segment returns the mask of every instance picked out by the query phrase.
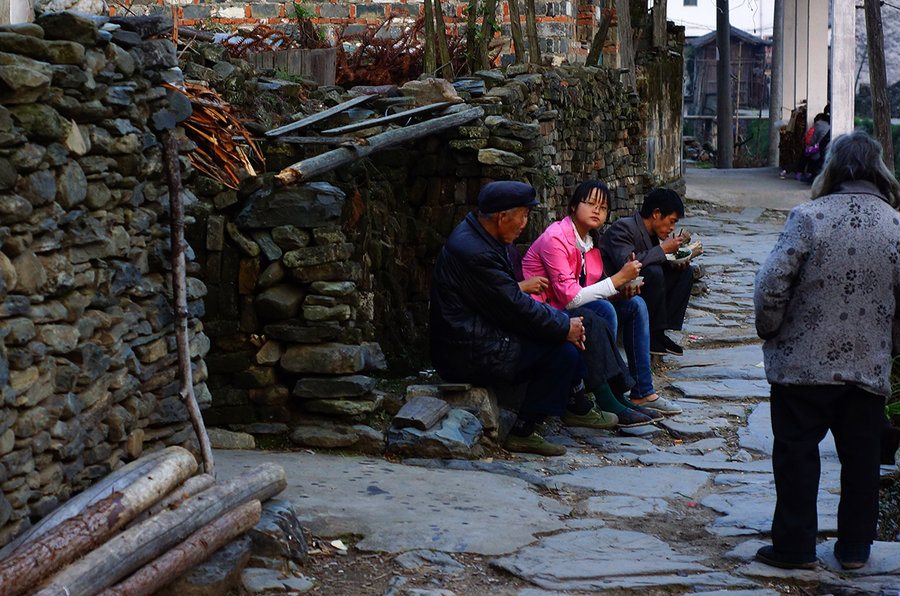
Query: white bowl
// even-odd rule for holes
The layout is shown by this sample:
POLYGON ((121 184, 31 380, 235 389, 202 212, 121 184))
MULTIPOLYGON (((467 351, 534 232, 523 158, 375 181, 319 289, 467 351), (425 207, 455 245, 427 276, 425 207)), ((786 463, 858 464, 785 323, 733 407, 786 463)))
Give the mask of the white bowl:
POLYGON ((621 285, 623 287, 640 287, 643 283, 643 276, 637 276, 636 278, 627 282, 621 285))

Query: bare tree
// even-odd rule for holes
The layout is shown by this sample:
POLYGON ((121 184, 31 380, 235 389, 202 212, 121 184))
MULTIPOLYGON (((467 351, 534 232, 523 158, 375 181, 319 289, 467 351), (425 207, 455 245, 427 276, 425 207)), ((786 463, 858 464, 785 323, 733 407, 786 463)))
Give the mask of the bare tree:
POLYGON ((874 136, 882 145, 884 151, 883 157, 886 164, 893 172, 894 164, 893 149, 890 118, 890 106, 887 87, 882 25, 880 2, 876 0, 864 0, 868 49, 868 55, 874 131, 874 136))

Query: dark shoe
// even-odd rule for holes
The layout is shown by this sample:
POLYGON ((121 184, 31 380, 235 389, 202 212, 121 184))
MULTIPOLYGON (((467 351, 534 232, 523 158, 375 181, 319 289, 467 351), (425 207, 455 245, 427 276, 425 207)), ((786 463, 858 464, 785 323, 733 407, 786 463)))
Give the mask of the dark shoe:
POLYGON ((662 413, 648 409, 636 404, 629 399, 624 397, 620 401, 630 409, 650 418, 654 422, 661 420, 665 417, 662 413))
POLYGON ((655 421, 653 418, 640 412, 638 408, 626 408, 617 414, 619 427, 628 428, 641 426, 651 424, 655 421))
POLYGON ((678 344, 663 334, 663 344, 667 353, 674 355, 679 356, 683 355, 683 348, 678 344))
POLYGON ((649 351, 651 355, 656 355, 660 356, 668 354, 668 352, 665 344, 661 338, 657 338, 651 337, 650 342, 649 351))
POLYGON ((549 442, 535 432, 528 436, 521 437, 509 434, 502 446, 507 450, 512 452, 531 453, 547 456, 558 456, 566 453, 566 448, 561 445, 557 445, 549 442))
POLYGON ((817 563, 815 554, 801 555, 782 553, 775 551, 774 547, 769 545, 763 547, 758 550, 754 559, 768 565, 785 569, 814 569, 817 563))
POLYGON ((843 569, 858 569, 864 566, 868 560, 870 555, 870 544, 866 543, 848 542, 843 543, 838 540, 834 546, 834 554, 843 569))
POLYGON ((584 427, 602 429, 610 429, 616 426, 618 419, 617 415, 612 413, 594 409, 592 409, 583 415, 578 415, 568 411, 565 414, 562 418, 563 423, 568 426, 579 427, 584 427))

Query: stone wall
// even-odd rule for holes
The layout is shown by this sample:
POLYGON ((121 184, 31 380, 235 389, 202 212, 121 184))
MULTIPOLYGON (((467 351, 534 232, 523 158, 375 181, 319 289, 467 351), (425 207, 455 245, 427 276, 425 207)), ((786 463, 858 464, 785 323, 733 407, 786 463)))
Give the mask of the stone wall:
MULTIPOLYGON (((395 376, 412 367, 428 366, 427 314, 432 264, 446 237, 474 206, 479 190, 490 180, 519 179, 535 185, 543 205, 535 209, 521 241, 530 243, 547 225, 565 214, 565 205, 575 185, 590 177, 606 180, 615 196, 615 214, 627 215, 640 204, 651 183, 644 160, 646 147, 641 135, 644 107, 618 80, 618 70, 575 67, 562 69, 516 66, 505 70, 479 72, 488 92, 453 109, 483 108, 485 117, 455 129, 379 153, 323 176, 322 182, 291 189, 276 189, 268 175, 247 181, 237 194, 211 185, 198 194, 214 214, 198 222, 192 237, 205 239, 205 248, 194 242, 210 293, 204 325, 215 345, 208 359, 213 404, 205 415, 210 424, 255 433, 288 434, 297 445, 379 450, 383 437, 371 428, 384 400, 371 373, 383 366, 382 347, 395 376)), ((272 170, 308 155, 300 147, 273 143, 266 147, 272 170)), ((323 87, 310 92, 310 98, 339 101, 334 88, 323 87)))
MULTIPOLYGON (((171 22, 98 19, 59 13, 45 15, 34 24, 0 27, 0 240, 0 533, 0 545, 73 494, 145 451, 175 444, 194 448, 195 437, 179 397, 170 298, 168 204, 160 146, 147 123, 165 115, 170 102, 161 82, 180 80, 174 45, 168 40, 147 38, 170 29, 171 22)), ((199 401, 209 402, 203 358, 210 344, 198 319, 203 313, 204 284, 196 278, 189 278, 191 345, 199 401)))

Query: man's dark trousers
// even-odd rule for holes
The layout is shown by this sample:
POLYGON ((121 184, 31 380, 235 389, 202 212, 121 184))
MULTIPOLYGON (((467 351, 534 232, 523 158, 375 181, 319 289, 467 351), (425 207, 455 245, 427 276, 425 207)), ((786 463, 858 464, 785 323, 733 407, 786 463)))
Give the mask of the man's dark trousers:
POLYGON ((640 294, 647 306, 649 318, 650 332, 661 331, 668 329, 678 330, 682 328, 694 278, 693 267, 688 265, 681 269, 664 264, 657 264, 642 267, 640 273, 644 278, 644 283, 641 287, 640 294))
POLYGON ((525 396, 518 413, 519 418, 532 422, 541 422, 545 416, 560 416, 565 413, 571 387, 587 373, 583 360, 576 347, 571 342, 547 343, 525 340, 522 345, 522 350, 516 371, 516 380, 528 382, 525 396))
POLYGON ((853 385, 817 386, 773 385, 771 389, 771 417, 774 436, 773 463, 777 500, 772 527, 773 547, 780 553, 803 556, 814 555, 816 550, 817 512, 816 504, 820 471, 819 443, 831 428, 841 463, 841 496, 838 511, 838 539, 845 543, 870 543, 875 538, 878 502, 880 430, 884 417, 884 398, 865 391, 853 385))

